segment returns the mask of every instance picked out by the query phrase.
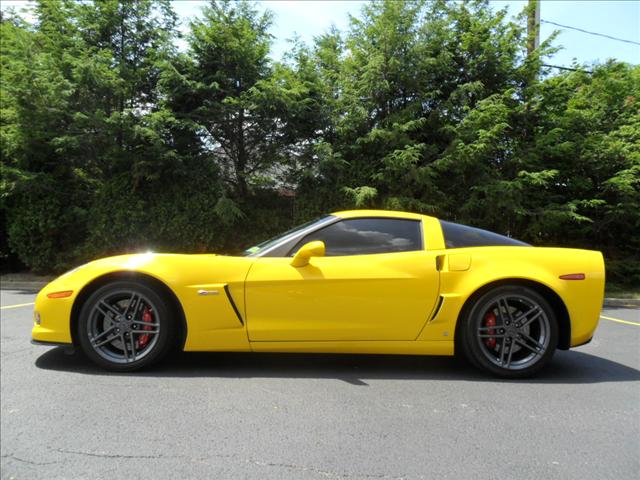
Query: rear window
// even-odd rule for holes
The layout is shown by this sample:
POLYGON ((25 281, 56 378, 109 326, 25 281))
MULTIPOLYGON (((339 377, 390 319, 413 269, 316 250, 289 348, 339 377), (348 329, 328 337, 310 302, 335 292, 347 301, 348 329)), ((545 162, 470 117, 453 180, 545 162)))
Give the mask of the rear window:
POLYGON ((530 246, 529 244, 515 239, 477 228, 440 220, 442 227, 446 248, 456 248, 486 246, 530 246))

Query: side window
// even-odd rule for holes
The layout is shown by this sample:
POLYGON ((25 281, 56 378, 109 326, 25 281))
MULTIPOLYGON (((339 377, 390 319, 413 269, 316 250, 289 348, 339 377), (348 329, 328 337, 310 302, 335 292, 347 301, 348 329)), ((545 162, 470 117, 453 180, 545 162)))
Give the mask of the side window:
POLYGON ((458 248, 484 246, 529 246, 527 243, 489 231, 441 220, 442 231, 445 238, 445 242, 446 248, 458 248))
POLYGON ((311 233, 301 239, 290 252, 290 255, 294 255, 301 246, 311 241, 320 240, 324 242, 327 256, 336 256, 370 254, 423 250, 422 241, 421 222, 413 220, 382 218, 359 218, 343 220, 311 233))

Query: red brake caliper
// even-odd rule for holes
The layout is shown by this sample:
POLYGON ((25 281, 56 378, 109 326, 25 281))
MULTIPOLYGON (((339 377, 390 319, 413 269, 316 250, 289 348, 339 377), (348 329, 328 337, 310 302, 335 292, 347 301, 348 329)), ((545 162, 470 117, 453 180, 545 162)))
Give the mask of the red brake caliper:
MULTIPOLYGON (((489 327, 496 327, 496 315, 492 312, 488 312, 484 320, 484 326, 489 327)), ((495 337, 487 337, 485 341, 486 346, 491 349, 495 348, 497 342, 495 337)), ((496 331, 492 328, 490 328, 485 332, 489 335, 495 335, 496 331)))
MULTIPOLYGON (((148 307, 145 307, 143 311, 142 317, 142 321, 146 323, 153 323, 153 315, 151 311, 148 307)), ((150 334, 141 334, 138 339, 138 348, 142 349, 146 346, 150 339, 150 334)), ((152 330, 153 327, 150 325, 144 325, 141 330, 152 330)))

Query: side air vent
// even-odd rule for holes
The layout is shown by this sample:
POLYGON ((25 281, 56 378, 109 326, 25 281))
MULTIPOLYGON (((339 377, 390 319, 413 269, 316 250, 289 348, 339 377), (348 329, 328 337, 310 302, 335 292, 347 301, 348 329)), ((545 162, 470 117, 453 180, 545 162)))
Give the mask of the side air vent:
POLYGON ((224 290, 235 313, 238 319, 243 326, 244 322, 236 305, 230 292, 228 285, 224 285, 224 290))
POLYGON ((436 318, 440 311, 443 304, 443 300, 444 300, 443 296, 440 296, 439 295, 437 304, 433 314, 429 320, 429 323, 433 321, 436 318))

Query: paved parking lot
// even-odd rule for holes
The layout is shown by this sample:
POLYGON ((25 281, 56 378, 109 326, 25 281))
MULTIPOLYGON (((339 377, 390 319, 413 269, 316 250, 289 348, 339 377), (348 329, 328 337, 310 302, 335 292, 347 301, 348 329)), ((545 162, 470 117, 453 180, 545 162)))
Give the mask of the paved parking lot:
POLYGON ((627 308, 605 310, 593 343, 569 352, 557 352, 550 368, 536 378, 525 381, 498 381, 448 358, 333 355, 181 354, 150 371, 132 374, 108 374, 92 366, 80 355, 66 355, 61 348, 36 347, 29 344, 33 307, 5 307, 33 302, 33 293, 1 291, 1 475, 3 479, 101 478, 416 479, 428 478, 477 479, 507 478, 622 479, 638 478, 640 470, 640 324, 640 310, 627 308))

